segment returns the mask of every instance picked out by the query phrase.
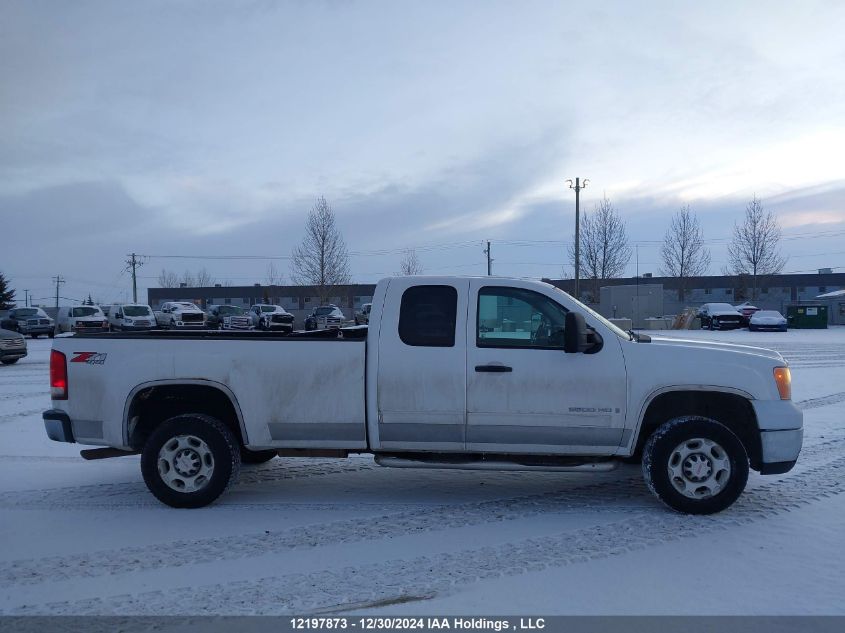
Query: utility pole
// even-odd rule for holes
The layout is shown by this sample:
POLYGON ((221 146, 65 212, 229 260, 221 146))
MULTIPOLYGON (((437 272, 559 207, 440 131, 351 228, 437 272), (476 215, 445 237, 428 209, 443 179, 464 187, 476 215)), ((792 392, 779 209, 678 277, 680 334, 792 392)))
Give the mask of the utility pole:
POLYGON ((65 283, 66 280, 60 275, 56 275, 58 276, 52 278, 52 279, 56 286, 55 305, 56 309, 60 308, 59 307, 59 289, 61 284, 65 283))
POLYGON ((487 246, 483 252, 487 255, 487 275, 491 277, 492 271, 491 246, 491 243, 489 240, 486 242, 487 246))
POLYGON ((29 306, 28 301, 28 289, 24 289, 25 295, 25 306, 27 307, 29 306))
POLYGON ((589 180, 585 178, 582 185, 580 182, 580 178, 576 177, 574 187, 571 179, 567 180, 570 189, 574 189, 576 197, 575 234, 575 299, 580 301, 580 209, 580 191, 587 186, 589 180))
POLYGON ((135 252, 128 255, 129 259, 127 261, 127 270, 131 269, 133 293, 133 303, 137 303, 137 278, 136 271, 143 263, 137 260, 135 252))

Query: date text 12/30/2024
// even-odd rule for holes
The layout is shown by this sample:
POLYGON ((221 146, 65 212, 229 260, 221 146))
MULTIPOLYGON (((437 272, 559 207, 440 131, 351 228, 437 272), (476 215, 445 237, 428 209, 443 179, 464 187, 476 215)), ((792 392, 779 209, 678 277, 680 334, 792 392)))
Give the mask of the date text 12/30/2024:
POLYGON ((339 617, 296 617, 290 619, 291 628, 295 630, 340 630, 349 629, 372 630, 419 630, 423 631, 440 630, 479 631, 539 630, 545 629, 545 620, 541 618, 518 618, 513 620, 481 618, 447 617, 368 617, 351 618, 339 617))

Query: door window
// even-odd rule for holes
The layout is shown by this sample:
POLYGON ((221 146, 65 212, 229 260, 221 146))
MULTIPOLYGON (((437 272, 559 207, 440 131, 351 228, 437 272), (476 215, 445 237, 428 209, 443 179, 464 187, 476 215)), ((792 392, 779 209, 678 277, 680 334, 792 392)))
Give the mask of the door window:
POLYGON ((480 289, 478 299, 476 341, 477 347, 492 347, 554 349, 562 349, 564 345, 564 330, 566 310, 551 299, 539 293, 530 290, 506 287, 485 287, 480 289))
POLYGON ((457 315, 457 291, 453 286, 433 285, 422 285, 409 288, 402 294, 398 329, 400 338, 405 345, 431 347, 454 347, 457 315))

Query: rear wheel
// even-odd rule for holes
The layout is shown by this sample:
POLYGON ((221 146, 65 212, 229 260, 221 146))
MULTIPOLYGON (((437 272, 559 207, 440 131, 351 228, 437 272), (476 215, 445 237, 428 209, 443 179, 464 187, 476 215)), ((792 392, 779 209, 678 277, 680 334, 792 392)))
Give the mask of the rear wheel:
POLYGON ((240 466, 240 453, 238 443, 232 432, 219 419, 203 414, 184 414, 168 419, 155 429, 144 445, 141 460, 142 473, 148 489, 163 503, 175 508, 195 508, 205 506, 215 501, 237 478, 240 466))
POLYGON ((677 511, 690 514, 710 514, 719 512, 733 504, 746 487, 749 469, 748 455, 742 443, 732 431, 718 421, 696 416, 672 419, 658 428, 647 441, 643 451, 642 469, 644 477, 651 491, 668 506, 677 511))

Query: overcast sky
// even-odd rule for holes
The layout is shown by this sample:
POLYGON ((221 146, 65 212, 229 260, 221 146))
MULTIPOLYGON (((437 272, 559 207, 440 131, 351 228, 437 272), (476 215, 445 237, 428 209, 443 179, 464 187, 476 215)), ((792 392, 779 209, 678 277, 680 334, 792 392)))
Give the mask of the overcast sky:
MULTIPOLYGON (((104 302, 129 299, 125 254, 288 256, 303 234, 306 213, 319 194, 329 199, 348 244, 355 281, 371 282, 398 269, 402 248, 415 247, 428 274, 481 274, 487 271, 481 242, 492 239, 495 274, 561 277, 574 223, 574 196, 564 181, 577 176, 591 179, 581 201, 588 211, 605 194, 624 216, 632 242, 640 242, 639 271, 659 273, 657 245, 674 210, 687 203, 698 213, 713 250, 713 273, 718 275, 725 262, 724 242, 752 194, 780 216, 788 271, 845 266, 845 7, 843 2, 376 2, 52 2, 0 0, 0 269, 19 291, 30 289, 36 299, 52 295, 50 278, 59 273, 69 279, 61 295, 80 299, 90 293, 104 302)), ((217 280, 238 285, 265 281, 267 261, 190 260, 149 257, 139 284, 146 289, 164 267, 179 272, 205 266, 217 280)), ((288 275, 288 261, 276 263, 288 275)))

